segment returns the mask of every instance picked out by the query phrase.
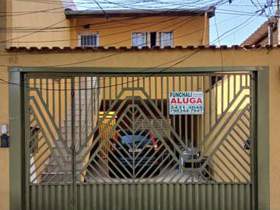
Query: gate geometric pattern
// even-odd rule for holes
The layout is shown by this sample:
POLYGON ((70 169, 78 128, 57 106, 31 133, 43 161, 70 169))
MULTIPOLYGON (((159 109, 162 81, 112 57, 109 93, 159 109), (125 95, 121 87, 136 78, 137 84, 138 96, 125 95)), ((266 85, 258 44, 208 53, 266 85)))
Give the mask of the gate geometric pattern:
POLYGON ((60 74, 53 76, 42 74, 25 74, 25 90, 25 129, 28 161, 26 163, 27 175, 32 192, 33 186, 47 186, 60 185, 71 186, 71 195, 76 195, 80 184, 145 184, 149 183, 184 184, 244 184, 252 187, 253 155, 255 142, 254 135, 254 81, 253 74, 246 72, 230 73, 217 73, 171 75, 167 74, 153 75, 123 75, 77 74, 68 75, 60 74), (169 115, 168 94, 173 91, 202 91, 204 95, 204 115, 169 115))

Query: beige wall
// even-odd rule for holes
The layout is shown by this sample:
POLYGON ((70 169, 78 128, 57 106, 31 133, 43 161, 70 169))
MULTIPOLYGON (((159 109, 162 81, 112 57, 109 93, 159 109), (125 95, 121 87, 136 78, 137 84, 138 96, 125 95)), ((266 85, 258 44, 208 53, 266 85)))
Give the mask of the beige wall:
POLYGON ((71 34, 71 46, 77 46, 78 42, 78 35, 80 34, 92 32, 99 33, 100 39, 100 46, 114 46, 119 47, 123 46, 130 47, 132 42, 131 37, 133 32, 173 32, 174 38, 174 46, 198 45, 203 44, 208 44, 209 40, 209 33, 208 18, 205 19, 204 16, 186 16, 182 17, 170 16, 165 16, 163 17, 145 17, 139 18, 135 17, 113 18, 105 19, 107 18, 79 18, 71 20, 71 24, 78 30, 73 30, 71 34), (85 29, 79 26, 89 25, 87 24, 91 24, 91 27, 89 29, 85 29))
POLYGON ((69 41, 70 37, 69 26, 69 21, 65 17, 64 13, 64 9, 62 1, 54 1, 50 2, 46 1, 26 0, 7 0, 8 7, 8 11, 14 14, 8 16, 8 27, 14 29, 8 33, 8 46, 59 46, 61 47, 70 45, 69 41), (63 27, 58 29, 49 29, 55 27, 63 27), (23 27, 25 31, 22 30, 23 27))
MULTIPOLYGON (((34 54, 19 53, 9 56, 0 55, 0 65, 7 64, 11 66, 41 66, 58 65, 62 66, 68 63, 78 63, 67 66, 76 67, 80 66, 87 67, 145 67, 152 68, 156 66, 167 67, 173 64, 180 58, 187 58, 176 65, 176 67, 216 67, 221 65, 221 50, 202 50, 194 54, 194 50, 170 50, 154 51, 148 50, 146 51, 125 51, 115 52, 117 51, 98 52, 92 53, 92 51, 81 53, 82 52, 72 53, 48 53, 34 54), (107 57, 112 54, 116 55, 107 57)), ((224 61, 224 67, 229 66, 268 66, 270 71, 269 80, 269 88, 270 104, 269 108, 270 130, 270 138, 266 140, 270 147, 270 198, 271 210, 280 210, 280 188, 278 187, 280 184, 280 155, 279 157, 280 145, 279 141, 280 131, 279 127, 280 121, 279 117, 280 113, 279 105, 280 103, 280 49, 268 49, 246 50, 222 50, 224 61)), ((0 122, 8 122, 8 98, 0 101, 0 122)), ((5 84, 0 83, 1 87, 1 95, 8 96, 8 90, 5 84)), ((1 75, 7 76, 7 68, 0 67, 1 75)))
MULTIPOLYGON (((0 125, 9 123, 8 122, 8 115, 9 117, 8 108, 8 86, 5 84, 0 82, 1 87, 1 91, 0 96, 2 99, 1 98, 0 109, 0 125)), ((7 69, 5 68, 1 68, 0 66, 0 78, 7 81, 8 80, 8 76, 7 69)))
POLYGON ((0 29, 1 27, 0 34, 0 49, 3 48, 4 48, 4 44, 2 42, 6 39, 5 34, 6 36, 6 32, 5 30, 1 30, 6 27, 6 18, 3 17, 3 13, 4 15, 6 11, 6 1, 2 1, 4 0, 0 1, 0 29))
POLYGON ((9 163, 8 165, 9 159, 9 149, 0 148, 0 209, 3 210, 9 210, 9 163))
POLYGON ((78 45, 78 33, 98 32, 100 35, 100 46, 131 46, 131 32, 169 32, 173 31, 174 35, 174 46, 179 45, 193 45, 208 44, 209 40, 209 19, 204 16, 188 16, 178 17, 174 16, 152 17, 129 17, 117 18, 113 17, 105 18, 91 18, 87 17, 75 18, 69 20, 65 18, 63 4, 59 1, 52 2, 31 0, 9 0, 7 3, 8 12, 14 13, 8 16, 7 26, 14 29, 7 34, 7 46, 24 46, 28 47, 35 46, 39 47, 48 46, 57 46, 61 47, 78 45), (91 25, 89 29, 82 27, 89 24, 91 25))

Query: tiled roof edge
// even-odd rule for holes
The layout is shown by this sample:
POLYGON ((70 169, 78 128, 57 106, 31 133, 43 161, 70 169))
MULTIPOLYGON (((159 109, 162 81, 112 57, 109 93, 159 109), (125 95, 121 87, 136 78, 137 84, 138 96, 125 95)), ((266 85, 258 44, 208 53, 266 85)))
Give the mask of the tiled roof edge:
POLYGON ((91 52, 106 51, 154 51, 175 50, 194 50, 198 49, 203 50, 215 50, 224 49, 222 50, 233 49, 235 50, 240 49, 257 49, 261 48, 265 49, 270 48, 280 48, 280 45, 234 45, 230 46, 224 45, 219 46, 213 45, 199 45, 197 46, 193 45, 189 45, 187 46, 178 46, 161 48, 159 47, 155 47, 151 48, 147 47, 140 48, 134 47, 102 47, 104 46, 96 47, 21 47, 12 47, 6 48, 7 53, 8 52, 82 52, 86 51, 88 52, 93 51, 91 52))

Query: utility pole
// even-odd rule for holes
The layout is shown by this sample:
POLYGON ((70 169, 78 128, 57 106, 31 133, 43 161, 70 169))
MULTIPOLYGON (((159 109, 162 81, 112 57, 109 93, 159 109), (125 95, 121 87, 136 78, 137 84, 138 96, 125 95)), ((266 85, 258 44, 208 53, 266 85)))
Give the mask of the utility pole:
POLYGON ((268 27, 268 45, 273 45, 273 35, 274 21, 270 19, 269 18, 268 27))

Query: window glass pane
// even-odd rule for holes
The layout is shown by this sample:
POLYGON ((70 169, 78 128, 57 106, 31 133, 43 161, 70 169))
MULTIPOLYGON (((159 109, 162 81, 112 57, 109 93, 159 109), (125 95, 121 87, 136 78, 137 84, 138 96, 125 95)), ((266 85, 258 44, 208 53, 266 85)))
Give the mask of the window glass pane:
POLYGON ((94 34, 90 35, 80 35, 80 43, 81 47, 98 47, 97 44, 98 44, 97 40, 98 38, 98 34, 94 34))
POLYGON ((141 47, 147 46, 146 45, 146 33, 142 33, 136 32, 138 33, 132 33, 132 46, 141 47))
POLYGON ((93 40, 92 38, 92 44, 91 42, 92 46, 97 46, 97 42, 96 39, 97 41, 97 36, 95 36, 93 40))
POLYGON ((81 36, 80 38, 81 42, 81 46, 84 46, 85 45, 84 40, 84 36, 81 36))
POLYGON ((90 36, 86 36, 86 44, 84 45, 89 46, 89 44, 90 36))
POLYGON ((89 44, 91 46, 95 46, 94 43, 95 38, 96 40, 96 36, 95 36, 91 38, 89 44))
POLYGON ((171 32, 161 32, 161 47, 163 47, 172 46, 173 44, 173 33, 171 32))

